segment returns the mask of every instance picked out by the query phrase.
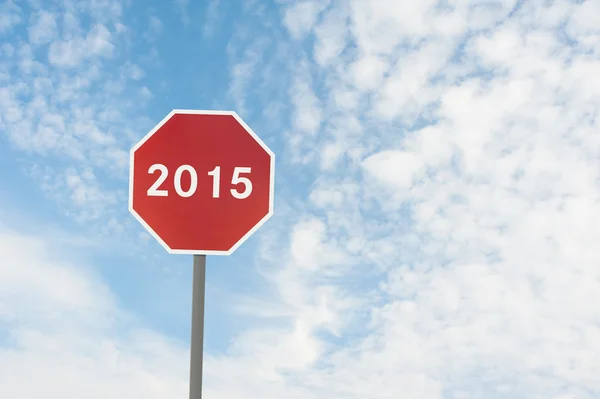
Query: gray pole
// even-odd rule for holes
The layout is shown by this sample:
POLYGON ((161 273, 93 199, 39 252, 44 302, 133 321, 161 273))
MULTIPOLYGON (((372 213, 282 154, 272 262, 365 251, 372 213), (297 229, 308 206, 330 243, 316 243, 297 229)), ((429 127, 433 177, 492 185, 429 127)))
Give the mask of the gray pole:
POLYGON ((192 305, 191 349, 190 376, 190 399, 202 399, 203 352, 204 328, 205 292, 206 255, 194 255, 193 260, 193 282, 192 305))

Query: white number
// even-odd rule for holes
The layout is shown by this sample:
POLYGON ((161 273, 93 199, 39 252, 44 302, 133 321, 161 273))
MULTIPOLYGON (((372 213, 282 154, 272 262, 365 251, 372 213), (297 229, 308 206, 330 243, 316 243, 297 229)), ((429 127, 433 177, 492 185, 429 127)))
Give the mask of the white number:
POLYGON ((174 182, 175 190, 180 196, 185 198, 189 197, 194 194, 197 188, 198 179, 197 178, 197 174, 195 170, 192 166, 188 165, 181 165, 176 171, 174 178, 174 182), (181 186, 181 179, 183 171, 187 171, 190 175, 190 180, 191 180, 189 189, 186 191, 183 190, 181 186))
POLYGON ((233 188, 230 191, 233 197, 237 199, 245 199, 251 194, 252 190, 252 183, 248 178, 244 177, 240 177, 240 174, 245 173, 251 173, 251 167, 235 167, 232 179, 232 185, 243 184, 245 187, 244 191, 240 193, 237 189, 233 188))
POLYGON ((213 192, 212 194, 213 198, 219 198, 220 192, 220 168, 221 167, 217 166, 211 171, 207 174, 213 177, 213 192))
MULTIPOLYGON (((174 187, 177 194, 181 197, 186 198, 190 197, 197 191, 198 179, 196 170, 191 165, 181 165, 176 171, 174 177, 174 187), (190 185, 187 190, 183 190, 181 183, 183 171, 190 173, 190 185)), ((253 186, 249 178, 240 175, 251 173, 251 167, 235 167, 231 182, 234 187, 240 184, 244 185, 244 189, 241 193, 235 187, 230 189, 231 195, 237 199, 246 199, 251 195, 253 186)), ((164 183, 168 176, 168 170, 166 166, 161 164, 155 164, 149 167, 148 173, 153 174, 157 171, 161 171, 158 178, 147 191, 147 196, 159 196, 164 197, 168 196, 168 190, 158 188, 164 183)), ((207 174, 213 178, 212 197, 219 198, 220 194, 220 166, 217 166, 207 174)))
POLYGON ((153 185, 147 190, 147 196, 168 196, 167 190, 160 190, 158 189, 166 179, 168 175, 168 170, 166 166, 161 164, 155 164, 149 167, 148 174, 154 174, 157 170, 160 171, 160 175, 153 185))

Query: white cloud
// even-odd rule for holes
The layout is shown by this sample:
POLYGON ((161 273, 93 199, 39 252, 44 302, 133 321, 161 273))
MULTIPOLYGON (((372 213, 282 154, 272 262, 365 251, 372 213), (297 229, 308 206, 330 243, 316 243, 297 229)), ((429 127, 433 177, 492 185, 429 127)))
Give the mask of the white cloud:
POLYGON ((591 52, 597 56, 600 54, 600 45, 597 40, 598 35, 600 30, 595 22, 600 16, 600 7, 596 2, 590 1, 585 1, 572 15, 568 22, 566 30, 570 36, 576 40, 578 44, 583 50, 591 52))
POLYGON ((78 37, 68 40, 59 40, 52 42, 48 51, 48 59, 51 65, 59 67, 79 67, 83 61, 91 57, 100 56, 107 57, 111 56, 115 46, 111 43, 111 33, 103 24, 95 24, 85 37, 78 37))
POLYGON ((0 323, 7 337, 0 350, 0 390, 6 395, 25 399, 46 396, 53 398, 101 398, 125 395, 134 398, 162 398, 172 395, 184 396, 187 392, 186 348, 155 333, 133 325, 131 317, 117 307, 117 302, 110 291, 86 265, 67 260, 67 248, 81 250, 70 243, 56 247, 53 237, 31 236, 3 227, 0 232, 0 323))
POLYGON ((411 188, 415 176, 424 166, 421 160, 414 153, 395 150, 386 150, 371 156, 365 160, 363 164, 367 172, 372 175, 388 188, 399 189, 407 189, 411 188))
MULTIPOLYGON (((270 43, 268 39, 256 41, 245 50, 240 61, 235 59, 230 71, 230 77, 229 92, 235 103, 237 111, 243 115, 246 111, 246 97, 248 86, 252 83, 253 79, 257 74, 257 69, 262 63, 264 53, 270 43)), ((233 58, 233 49, 229 48, 229 56, 233 58)))
MULTIPOLYGON (((313 93, 320 110, 319 126, 310 142, 292 135, 290 144, 302 144, 303 162, 321 168, 310 197, 312 207, 298 206, 301 221, 290 227, 289 253, 319 256, 336 260, 333 267, 350 275, 371 266, 374 273, 363 273, 364 285, 324 278, 326 268, 307 269, 288 260, 275 282, 286 301, 293 298, 297 308, 315 303, 311 293, 328 286, 343 299, 362 298, 351 310, 329 306, 331 320, 345 319, 339 328, 345 343, 319 353, 320 368, 311 364, 284 381, 301 381, 310 393, 289 388, 288 394, 309 397, 397 397, 398 392, 414 398, 477 397, 596 397, 600 390, 595 374, 600 365, 597 325, 600 259, 594 245, 600 213, 600 136, 596 134, 600 89, 592 78, 598 62, 595 43, 600 42, 598 30, 587 22, 568 28, 569 20, 595 15, 595 2, 524 2, 510 15, 517 2, 453 2, 444 10, 435 9, 433 3, 353 2, 347 27, 345 23, 345 5, 336 2, 326 13, 340 14, 331 50, 324 51, 319 23, 310 33, 291 30, 292 39, 314 33, 316 64, 291 73, 302 87, 312 87, 317 76, 321 84, 313 93), (339 143, 335 156, 345 162, 325 162, 313 155, 330 143, 339 143), (339 134, 339 122, 356 116, 360 126, 351 136, 339 134), (361 68, 359 54, 378 68, 361 68), (571 46, 559 29, 566 23, 571 46), (385 62, 392 65, 385 79, 385 62)), ((315 325, 312 335, 321 339, 314 344, 330 344, 315 325)), ((291 10, 285 26, 301 25, 304 16, 291 23, 291 10)), ((290 313, 290 323, 306 316, 290 313)))
POLYGON ((219 21, 219 9, 221 4, 221 0, 211 0, 206 8, 206 13, 203 34, 206 38, 213 36, 218 25, 219 21))
POLYGON ((298 78, 295 81, 291 92, 295 107, 294 116, 294 126, 299 132, 310 135, 316 135, 321 124, 322 114, 318 98, 314 93, 309 81, 298 78))
POLYGON ((183 24, 186 26, 189 24, 190 20, 187 9, 190 2, 190 0, 174 0, 174 2, 179 9, 180 11, 183 24))
POLYGON ((315 28, 315 42, 314 49, 316 61, 322 66, 328 66, 340 56, 347 44, 348 33, 346 27, 348 17, 347 12, 339 7, 334 7, 325 12, 321 22, 315 28))
POLYGON ((358 46, 367 54, 389 54, 400 44, 404 41, 413 44, 436 29, 433 25, 434 20, 430 19, 437 2, 430 0, 415 2, 399 2, 392 0, 383 0, 375 2, 363 2, 359 0, 351 1, 352 32, 358 46))
POLYGON ((11 1, 5 1, 0 7, 0 33, 4 33, 9 31, 21 22, 20 13, 21 9, 11 1))
POLYGON ((122 72, 125 78, 129 79, 138 80, 142 79, 144 76, 144 72, 140 66, 136 64, 129 62, 128 62, 122 66, 122 72))
POLYGON ((30 172, 30 176, 37 180, 45 194, 63 208, 63 212, 77 221, 84 223, 106 220, 116 212, 113 208, 117 202, 118 193, 113 190, 107 190, 99 181, 90 167, 80 170, 70 167, 63 171, 47 166, 35 165, 30 172))
POLYGON ((2 273, 0 293, 3 304, 12 317, 43 319, 47 317, 61 317, 61 313, 51 311, 54 307, 64 309, 71 312, 77 312, 82 316, 88 311, 104 314, 113 304, 114 300, 106 292, 106 288, 93 285, 90 281, 89 271, 79 268, 74 265, 64 265, 53 259, 52 250, 42 238, 17 234, 13 231, 9 231, 3 228, 1 239, 1 263, 0 273, 2 273), (20 309, 9 309, 8 303, 13 305, 20 303, 20 309))
POLYGON ((56 38, 57 33, 57 27, 55 15, 42 9, 35 17, 35 21, 28 29, 30 43, 35 45, 38 44, 45 44, 50 42, 56 38))
POLYGON ((2 44, 2 67, 9 73, 0 90, 0 132, 4 133, 16 148, 34 156, 25 167, 29 168, 33 164, 41 165, 54 162, 52 184, 48 186, 47 173, 34 173, 44 187, 59 187, 68 191, 57 195, 51 190, 46 190, 47 195, 61 203, 64 212, 81 220, 102 220, 104 210, 114 212, 111 205, 116 203, 109 193, 100 201, 82 201, 81 193, 108 192, 106 179, 82 179, 78 185, 68 185, 65 177, 75 170, 91 170, 95 176, 123 174, 128 164, 127 151, 132 141, 131 126, 147 126, 147 121, 140 122, 140 118, 130 116, 138 114, 152 95, 148 88, 134 87, 132 80, 141 80, 145 74, 142 65, 132 63, 127 54, 116 50, 128 40, 119 21, 122 10, 120 3, 111 0, 80 2, 76 8, 66 3, 47 4, 42 2, 27 19, 30 24, 24 32, 15 31, 12 39, 2 44))
POLYGON ((297 39, 301 38, 311 31, 314 26, 321 11, 323 11, 329 5, 329 0, 321 0, 317 1, 313 0, 304 0, 295 3, 284 11, 284 22, 291 35, 297 39))
POLYGON ((323 116, 323 112, 320 99, 316 96, 309 70, 310 67, 306 59, 296 65, 292 82, 289 92, 293 108, 292 121, 292 129, 291 138, 288 143, 291 149, 291 154, 296 162, 305 163, 314 158, 316 154, 313 150, 317 142, 323 116))
POLYGON ((315 219, 300 222, 293 227, 290 240, 290 254, 292 259, 299 269, 315 270, 319 270, 323 271, 328 265, 341 263, 345 260, 345 256, 334 248, 329 247, 324 243, 326 236, 326 226, 321 220, 315 219), (321 256, 326 253, 327 257, 321 256))
POLYGON ((149 19, 149 30, 148 35, 150 38, 154 38, 158 36, 162 33, 163 25, 162 21, 157 17, 153 15, 149 19))
POLYGON ((368 90, 379 87, 384 75, 388 68, 387 62, 379 57, 371 55, 365 55, 356 61, 351 67, 354 82, 359 89, 364 90, 368 90))
POLYGON ((87 37, 87 43, 88 47, 92 54, 97 55, 111 55, 114 48, 114 46, 111 42, 111 38, 112 36, 110 32, 104 25, 100 24, 96 24, 90 31, 87 37))
POLYGON ((379 116, 387 119, 402 118, 405 123, 412 124, 425 109, 437 100, 440 93, 441 88, 429 84, 430 80, 443 68, 455 49, 451 40, 429 40, 415 51, 404 55, 399 59, 375 97, 375 111, 379 116))

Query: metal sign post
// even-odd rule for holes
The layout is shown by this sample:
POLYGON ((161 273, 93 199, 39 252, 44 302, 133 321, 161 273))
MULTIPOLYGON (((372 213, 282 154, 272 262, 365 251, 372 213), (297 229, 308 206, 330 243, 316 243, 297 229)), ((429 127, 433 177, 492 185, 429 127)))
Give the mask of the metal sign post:
POLYGON ((202 394, 203 355, 205 298, 206 274, 206 255, 193 255, 193 262, 192 314, 191 333, 190 377, 190 399, 202 399, 202 394))

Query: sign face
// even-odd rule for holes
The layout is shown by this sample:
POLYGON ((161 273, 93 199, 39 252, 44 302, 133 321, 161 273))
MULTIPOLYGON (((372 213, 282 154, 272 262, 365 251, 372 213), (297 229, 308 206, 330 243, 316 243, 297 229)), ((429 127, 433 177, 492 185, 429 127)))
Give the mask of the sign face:
POLYGON ((273 212, 275 155, 235 112, 218 111, 173 110, 130 151, 130 183, 129 210, 165 248, 169 253, 186 254, 229 255, 270 218, 273 212))

